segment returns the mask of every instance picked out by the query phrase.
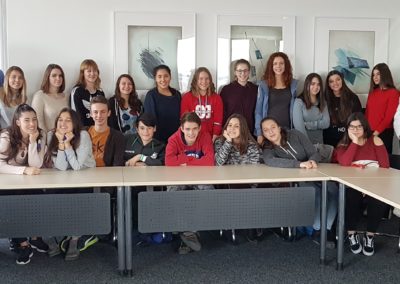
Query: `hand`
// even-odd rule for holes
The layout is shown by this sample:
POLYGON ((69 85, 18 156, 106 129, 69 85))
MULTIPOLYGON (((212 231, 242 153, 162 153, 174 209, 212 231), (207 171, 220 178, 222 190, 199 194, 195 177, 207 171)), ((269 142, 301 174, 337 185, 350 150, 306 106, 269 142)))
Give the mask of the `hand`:
POLYGON ((358 139, 354 134, 349 131, 348 130, 348 134, 351 141, 355 144, 359 144, 358 139))
POLYGON ((226 140, 226 141, 231 142, 232 142, 232 139, 229 135, 227 131, 228 130, 224 130, 223 135, 226 140))
POLYGON ((137 163, 140 162, 140 157, 141 155, 139 154, 130 159, 124 164, 127 166, 136 166, 137 163))
POLYGON ((148 165, 144 162, 143 162, 140 161, 136 163, 135 166, 144 167, 148 165))
POLYGON ((70 142, 74 137, 74 136, 73 132, 67 132, 68 133, 65 133, 64 138, 64 140, 65 138, 64 143, 70 143, 70 142))
POLYGON ((257 136, 257 142, 259 145, 263 145, 262 144, 264 141, 264 137, 262 136, 257 136))
POLYGON ((312 167, 313 169, 314 167, 314 169, 318 167, 317 162, 313 160, 309 160, 310 163, 311 161, 312 167))
POLYGON ((374 136, 378 136, 380 133, 379 132, 375 130, 373 133, 374 136))
POLYGON ((40 174, 40 169, 35 167, 26 167, 23 173, 23 174, 28 175, 36 175, 40 174))
POLYGON ((39 131, 37 130, 33 133, 29 134, 29 143, 34 144, 32 143, 36 143, 37 139, 39 136, 39 131))
POLYGON ((64 135, 66 135, 58 130, 55 132, 55 134, 57 138, 59 143, 63 143, 64 141, 64 135))
POLYGON ((300 168, 310 169, 314 168, 313 167, 312 161, 304 161, 306 162, 301 162, 300 164, 300 168))

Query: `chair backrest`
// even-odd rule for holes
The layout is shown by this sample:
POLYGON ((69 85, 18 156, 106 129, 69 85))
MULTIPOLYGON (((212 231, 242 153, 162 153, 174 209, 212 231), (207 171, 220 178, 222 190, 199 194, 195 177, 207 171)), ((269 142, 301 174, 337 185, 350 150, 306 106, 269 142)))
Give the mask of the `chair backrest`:
POLYGON ((400 170, 400 155, 391 154, 390 156, 389 154, 390 167, 392 167, 392 168, 400 170))

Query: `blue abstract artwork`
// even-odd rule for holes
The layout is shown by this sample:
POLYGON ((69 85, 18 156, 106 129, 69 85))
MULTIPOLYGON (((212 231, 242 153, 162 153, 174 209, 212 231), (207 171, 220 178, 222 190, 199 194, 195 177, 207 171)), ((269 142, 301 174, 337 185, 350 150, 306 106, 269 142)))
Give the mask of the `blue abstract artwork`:
POLYGON ((343 74, 346 81, 353 85, 354 85, 356 80, 357 76, 369 76, 369 74, 364 70, 367 69, 367 71, 370 67, 367 60, 359 57, 360 56, 351 51, 345 50, 341 48, 335 50, 335 55, 336 53, 338 65, 333 67, 333 69, 339 71, 343 74))

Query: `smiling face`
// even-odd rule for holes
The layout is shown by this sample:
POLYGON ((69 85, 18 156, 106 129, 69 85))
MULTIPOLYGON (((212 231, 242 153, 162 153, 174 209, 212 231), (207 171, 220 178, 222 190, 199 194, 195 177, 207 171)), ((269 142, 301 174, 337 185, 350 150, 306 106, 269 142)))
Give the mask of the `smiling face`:
POLYGON ((209 73, 202 71, 204 72, 200 72, 199 75, 197 82, 197 87, 199 90, 201 94, 201 95, 205 95, 209 89, 211 80, 208 74, 209 73))
POLYGON ((372 79, 375 85, 379 85, 381 81, 381 75, 379 70, 375 69, 374 68, 372 75, 372 79))
POLYGON ((121 95, 124 96, 128 96, 132 93, 133 89, 133 85, 131 81, 126 77, 122 77, 119 83, 119 90, 121 95))
POLYGON ((285 63, 284 58, 278 56, 274 58, 272 66, 273 71, 275 74, 276 75, 281 76, 285 71, 285 63))
POLYGON ((96 81, 98 77, 98 70, 92 67, 90 67, 84 70, 84 78, 85 82, 91 84, 95 84, 96 81))
POLYGON ((61 133, 65 134, 73 131, 73 124, 71 116, 69 112, 62 112, 58 118, 57 123, 57 131, 59 131, 61 133))
POLYGON ((189 145, 190 146, 194 144, 195 143, 200 131, 201 127, 200 125, 199 125, 195 122, 191 122, 187 121, 181 126, 181 130, 184 134, 184 138, 188 146, 189 145))
POLYGON ((231 118, 227 126, 226 130, 228 134, 232 139, 236 139, 240 138, 240 122, 238 118, 231 118))
POLYGON ((15 70, 11 71, 8 82, 10 89, 11 87, 12 92, 17 92, 21 90, 23 86, 24 81, 24 77, 23 76, 19 71, 15 70))
POLYGON ((273 144, 276 145, 280 145, 281 137, 281 127, 279 127, 277 123, 273 120, 267 119, 269 120, 265 120, 262 124, 262 130, 264 138, 265 138, 273 144))
POLYGON ((57 68, 53 68, 50 73, 49 80, 50 87, 58 90, 62 85, 64 79, 63 78, 62 71, 57 68))
POLYGON ((22 112, 18 120, 16 120, 16 123, 19 128, 21 133, 23 137, 26 137, 37 132, 38 128, 38 122, 37 117, 35 112, 31 111, 25 111, 27 112, 22 112))
POLYGON ((310 90, 309 88, 310 95, 315 96, 317 96, 319 93, 321 89, 321 85, 319 79, 316 77, 314 77, 311 81, 310 86, 310 90))
POLYGON ((167 70, 163 69, 159 69, 156 74, 155 76, 155 80, 157 88, 161 90, 164 90, 169 88, 170 83, 171 79, 171 75, 169 74, 167 70))
POLYGON ((342 89, 343 83, 341 78, 338 74, 334 74, 329 77, 328 82, 329 86, 335 95, 340 96, 340 93, 342 89))
POLYGON ((109 115, 110 117, 110 112, 107 105, 102 103, 93 103, 95 104, 91 104, 91 111, 90 109, 91 117, 93 118, 96 127, 104 127, 108 126, 107 122, 109 115))
POLYGON ((246 84, 249 78, 250 72, 250 70, 247 64, 238 64, 235 69, 235 76, 239 84, 244 85, 246 84))

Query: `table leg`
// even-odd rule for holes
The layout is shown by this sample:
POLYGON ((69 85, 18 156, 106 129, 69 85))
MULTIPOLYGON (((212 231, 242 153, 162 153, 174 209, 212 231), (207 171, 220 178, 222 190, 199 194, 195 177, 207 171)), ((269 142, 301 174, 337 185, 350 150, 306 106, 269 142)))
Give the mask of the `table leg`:
POLYGON ((320 233, 321 231, 320 238, 320 264, 324 264, 325 266, 326 260, 326 246, 327 226, 327 181, 322 181, 321 196, 321 210, 320 214, 321 218, 319 219, 321 220, 320 225, 320 233))
POLYGON ((339 270, 343 270, 343 260, 344 238, 344 227, 345 205, 345 185, 341 183, 339 185, 339 192, 338 213, 338 236, 337 257, 337 265, 336 269, 339 270))
POLYGON ((125 214, 124 205, 124 189, 122 186, 118 186, 117 189, 117 224, 118 228, 117 231, 118 253, 118 270, 122 276, 125 272, 126 267, 125 258, 125 223, 124 218, 125 220, 124 212, 125 214))
POLYGON ((126 266, 127 274, 132 277, 132 260, 133 262, 132 255, 132 222, 133 214, 132 216, 133 207, 131 195, 131 189, 128 185, 125 188, 125 230, 126 256, 125 254, 126 260, 126 266))

